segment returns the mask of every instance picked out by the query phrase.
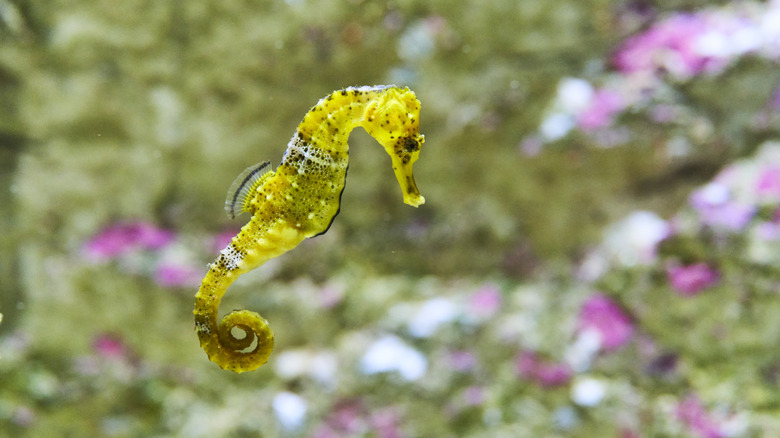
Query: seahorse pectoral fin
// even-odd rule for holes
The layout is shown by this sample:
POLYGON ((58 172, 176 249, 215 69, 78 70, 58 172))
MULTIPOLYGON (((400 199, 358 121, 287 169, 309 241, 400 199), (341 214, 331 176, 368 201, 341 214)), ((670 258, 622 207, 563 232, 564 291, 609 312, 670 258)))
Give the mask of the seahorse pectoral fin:
POLYGON ((267 179, 275 173, 270 170, 270 161, 265 161, 249 167, 244 170, 235 178, 228 191, 225 203, 225 210, 229 217, 232 219, 244 212, 250 212, 249 203, 253 196, 254 191, 267 179))

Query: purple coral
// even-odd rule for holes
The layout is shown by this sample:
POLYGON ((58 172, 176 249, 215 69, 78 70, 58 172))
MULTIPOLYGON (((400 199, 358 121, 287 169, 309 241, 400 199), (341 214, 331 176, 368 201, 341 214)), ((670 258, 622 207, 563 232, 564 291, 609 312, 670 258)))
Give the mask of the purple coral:
POLYGON ((699 294, 704 289, 717 285, 720 280, 719 272, 705 263, 700 262, 694 264, 682 266, 683 265, 672 265, 667 270, 667 276, 670 284, 680 295, 687 296, 691 296, 699 294))
POLYGON ((190 265, 171 262, 159 264, 155 273, 155 282, 164 287, 193 287, 200 284, 201 278, 204 274, 203 270, 190 265))
POLYGON ((677 419, 686 425, 690 431, 703 438, 720 438, 725 436, 717 423, 706 411, 700 399, 695 395, 691 395, 677 405, 676 412, 677 419))
POLYGON ((577 121, 579 127, 585 131, 590 131, 609 126, 612 122, 615 115, 621 111, 626 107, 625 99, 616 91, 603 89, 595 92, 592 97, 589 104, 578 114, 577 121))
POLYGON ((633 338, 634 332, 634 325, 628 315, 616 303, 606 296, 602 294, 594 294, 582 305, 579 317, 578 326, 580 331, 593 331, 599 335, 602 349, 609 351, 617 349, 629 342, 633 338))
POLYGON ((739 231, 745 228, 752 219, 756 211, 755 206, 737 201, 733 196, 729 187, 719 182, 712 182, 691 193, 690 203, 698 213, 700 222, 704 225, 731 231, 739 231))
POLYGON ((620 71, 627 74, 636 73, 647 73, 654 74, 659 71, 665 71, 678 78, 687 78, 715 68, 721 64, 715 56, 707 51, 704 38, 713 31, 713 27, 702 14, 679 14, 656 24, 646 31, 627 40, 618 50, 613 58, 613 62, 620 71))
POLYGON ((526 351, 519 354, 516 360, 515 368, 519 377, 524 379, 533 381, 543 387, 554 387, 567 384, 571 379, 573 375, 573 371, 569 365, 565 363, 559 363, 544 361, 539 358, 536 353, 526 351))
POLYGON ((128 252, 138 249, 157 250, 169 244, 174 238, 173 232, 159 228, 152 224, 145 222, 127 222, 114 224, 104 229, 86 243, 84 249, 86 257, 94 261, 116 258, 128 252))

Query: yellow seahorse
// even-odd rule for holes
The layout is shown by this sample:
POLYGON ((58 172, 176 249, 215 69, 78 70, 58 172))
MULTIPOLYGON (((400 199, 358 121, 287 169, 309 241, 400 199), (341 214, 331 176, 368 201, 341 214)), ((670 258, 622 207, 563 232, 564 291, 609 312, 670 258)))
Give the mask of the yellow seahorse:
POLYGON ((228 314, 217 324, 218 309, 222 296, 237 277, 294 248, 303 240, 326 232, 339 210, 348 164, 348 137, 353 128, 361 126, 382 145, 391 158, 394 172, 403 193, 404 203, 416 207, 424 203, 413 178, 412 165, 417 160, 424 138, 419 132, 419 117, 420 103, 412 91, 392 86, 363 86, 339 90, 322 99, 306 114, 289 143, 280 165, 275 171, 270 170, 268 161, 251 167, 238 176, 229 190, 225 208, 231 218, 245 211, 252 214, 251 219, 212 263, 195 297, 195 329, 208 358, 224 369, 239 373, 253 370, 266 363, 273 349, 274 337, 267 321, 258 314, 247 310, 237 310, 228 314))

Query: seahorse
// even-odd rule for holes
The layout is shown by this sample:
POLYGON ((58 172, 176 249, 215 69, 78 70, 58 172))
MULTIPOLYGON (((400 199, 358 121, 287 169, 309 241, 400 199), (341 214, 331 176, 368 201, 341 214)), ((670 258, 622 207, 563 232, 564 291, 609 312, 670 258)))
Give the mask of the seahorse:
POLYGON ((420 102, 411 90, 390 85, 351 87, 336 91, 318 101, 303 118, 287 147, 280 164, 275 171, 270 169, 270 162, 264 162, 248 168, 237 177, 231 186, 225 204, 225 210, 231 218, 244 212, 251 213, 251 218, 211 264, 195 297, 195 330, 209 359, 224 369, 240 373, 256 369, 267 362, 274 345, 274 335, 266 320, 257 313, 249 310, 236 310, 229 313, 217 324, 220 301, 227 289, 239 276, 292 249, 305 239, 326 233, 339 211, 348 167, 348 136, 355 127, 360 126, 379 142, 390 156, 395 176, 402 190, 404 203, 416 207, 424 203, 413 177, 412 166, 418 158, 425 137, 419 133, 420 102))

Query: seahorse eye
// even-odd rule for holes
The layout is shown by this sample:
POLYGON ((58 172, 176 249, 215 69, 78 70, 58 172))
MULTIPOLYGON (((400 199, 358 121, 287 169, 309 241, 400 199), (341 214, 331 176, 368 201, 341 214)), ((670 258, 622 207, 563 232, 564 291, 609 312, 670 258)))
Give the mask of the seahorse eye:
POLYGON ((404 143, 404 150, 407 152, 414 152, 420 149, 420 146, 416 139, 412 138, 407 138, 404 143))

